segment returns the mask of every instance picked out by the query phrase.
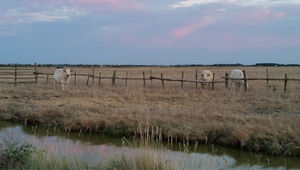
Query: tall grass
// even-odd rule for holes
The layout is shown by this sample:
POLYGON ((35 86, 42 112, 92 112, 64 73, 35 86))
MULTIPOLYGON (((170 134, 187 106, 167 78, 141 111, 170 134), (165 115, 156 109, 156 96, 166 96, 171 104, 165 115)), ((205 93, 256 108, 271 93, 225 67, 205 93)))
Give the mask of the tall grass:
POLYGON ((13 140, 6 140, 5 144, 0 146, 4 148, 0 153, 0 169, 23 169, 40 170, 44 169, 51 170, 55 170, 59 169, 66 170, 78 170, 87 169, 112 170, 110 169, 119 170, 162 170, 179 169, 173 167, 171 161, 164 160, 165 158, 162 154, 157 152, 156 148, 146 148, 142 150, 134 150, 132 153, 123 151, 118 155, 113 155, 110 160, 106 163, 97 163, 92 164, 88 162, 82 158, 70 157, 71 156, 59 158, 54 156, 54 154, 49 153, 35 149, 34 147, 26 143, 16 142, 13 140))
POLYGON ((145 138, 154 138, 160 141, 164 140, 172 142, 179 141, 187 141, 218 144, 242 148, 248 150, 265 152, 276 155, 291 155, 296 156, 300 155, 299 145, 300 129, 298 125, 300 121, 300 94, 292 93, 284 94, 270 90, 250 90, 246 93, 240 92, 233 92, 218 88, 214 91, 191 88, 182 89, 178 87, 162 88, 146 88, 131 86, 126 87, 96 86, 89 87, 83 86, 71 86, 67 91, 55 90, 51 87, 44 84, 33 85, 1 86, 0 91, 0 98, 6 100, 0 100, 0 119, 24 121, 28 123, 44 125, 63 129, 67 131, 76 131, 82 133, 101 133, 120 136, 137 136, 145 138))

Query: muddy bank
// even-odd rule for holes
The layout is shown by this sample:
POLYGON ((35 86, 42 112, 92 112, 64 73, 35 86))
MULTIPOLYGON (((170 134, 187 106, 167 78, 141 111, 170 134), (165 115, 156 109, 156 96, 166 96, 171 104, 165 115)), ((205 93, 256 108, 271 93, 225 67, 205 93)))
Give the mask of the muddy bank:
POLYGON ((215 144, 240 148, 254 152, 265 152, 273 155, 300 156, 300 129, 298 125, 300 121, 299 94, 280 95, 275 93, 253 92, 233 94, 227 91, 203 91, 172 89, 154 89, 109 87, 95 88, 72 88, 67 91, 57 91, 46 87, 36 88, 25 86, 13 88, 2 88, 0 95, 0 118, 4 120, 21 121, 28 124, 37 124, 49 127, 59 128, 66 131, 76 131, 82 133, 96 133, 120 136, 139 136, 156 138, 160 140, 198 142, 202 143, 215 144))

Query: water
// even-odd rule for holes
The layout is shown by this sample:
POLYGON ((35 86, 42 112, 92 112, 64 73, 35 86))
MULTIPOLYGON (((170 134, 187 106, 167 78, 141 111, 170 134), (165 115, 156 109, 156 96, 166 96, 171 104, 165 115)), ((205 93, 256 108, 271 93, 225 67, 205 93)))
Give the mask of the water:
MULTIPOLYGON (((47 151, 47 153, 55 155, 57 157, 74 157, 85 160, 91 164, 100 162, 105 163, 113 157, 117 155, 123 154, 127 156, 133 155, 142 151, 145 152, 149 152, 149 145, 145 146, 131 140, 129 145, 124 143, 125 139, 109 137, 99 134, 89 134, 69 133, 61 132, 54 128, 44 128, 33 126, 26 126, 19 124, 2 121, 0 121, 0 144, 5 139, 12 139, 21 142, 26 142, 35 146, 36 148, 47 151)), ((239 149, 226 148, 218 146, 208 145, 197 145, 197 147, 190 145, 190 147, 183 147, 182 143, 170 145, 166 143, 160 144, 158 148, 157 145, 151 152, 155 152, 155 156, 161 157, 174 163, 181 167, 185 167, 188 169, 300 169, 300 158, 286 157, 275 157, 268 155, 239 150, 239 149)))

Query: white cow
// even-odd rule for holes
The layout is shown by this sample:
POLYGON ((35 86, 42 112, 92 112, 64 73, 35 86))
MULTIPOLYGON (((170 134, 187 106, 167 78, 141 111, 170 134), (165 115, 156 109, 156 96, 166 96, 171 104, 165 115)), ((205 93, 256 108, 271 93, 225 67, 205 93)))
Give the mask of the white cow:
POLYGON ((71 73, 71 71, 68 67, 67 69, 59 69, 55 70, 53 77, 54 79, 54 86, 56 89, 56 82, 62 83, 61 84, 63 90, 64 90, 66 86, 67 89, 67 85, 69 82, 70 77, 71 73))
MULTIPOLYGON (((244 75, 242 71, 237 69, 233 69, 235 70, 232 70, 230 77, 230 78, 243 79, 244 79, 244 75)), ((232 82, 232 87, 233 89, 237 88, 238 89, 245 84, 244 80, 231 80, 232 82)), ((248 83, 247 86, 248 88, 248 83)))
POLYGON ((209 88, 211 85, 210 81, 211 83, 213 80, 213 74, 212 72, 208 70, 205 70, 201 73, 199 81, 200 80, 201 82, 205 82, 206 83, 202 83, 202 87, 207 88, 209 88))

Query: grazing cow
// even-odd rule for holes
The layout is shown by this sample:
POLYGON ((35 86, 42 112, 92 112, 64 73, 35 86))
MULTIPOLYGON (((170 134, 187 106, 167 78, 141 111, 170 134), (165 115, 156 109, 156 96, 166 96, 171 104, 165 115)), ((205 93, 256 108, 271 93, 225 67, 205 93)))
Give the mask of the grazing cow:
POLYGON ((211 83, 213 80, 213 74, 212 72, 208 70, 205 70, 201 73, 199 81, 200 80, 201 82, 205 82, 206 83, 202 83, 202 87, 207 88, 209 88, 211 85, 210 81, 211 83))
POLYGON ((64 90, 66 86, 67 89, 67 85, 69 82, 70 77, 71 73, 71 71, 68 67, 67 69, 59 69, 55 70, 53 77, 54 79, 54 86, 56 89, 56 82, 62 83, 61 84, 63 90, 64 90))
MULTIPOLYGON (((235 70, 232 70, 230 77, 231 78, 240 79, 244 79, 244 75, 242 71, 237 69, 233 69, 235 70)), ((243 81, 245 80, 231 80, 232 82, 232 88, 235 89, 235 88, 238 89, 242 86, 243 86, 245 82, 243 81)), ((248 88, 248 83, 247 86, 248 88)))

